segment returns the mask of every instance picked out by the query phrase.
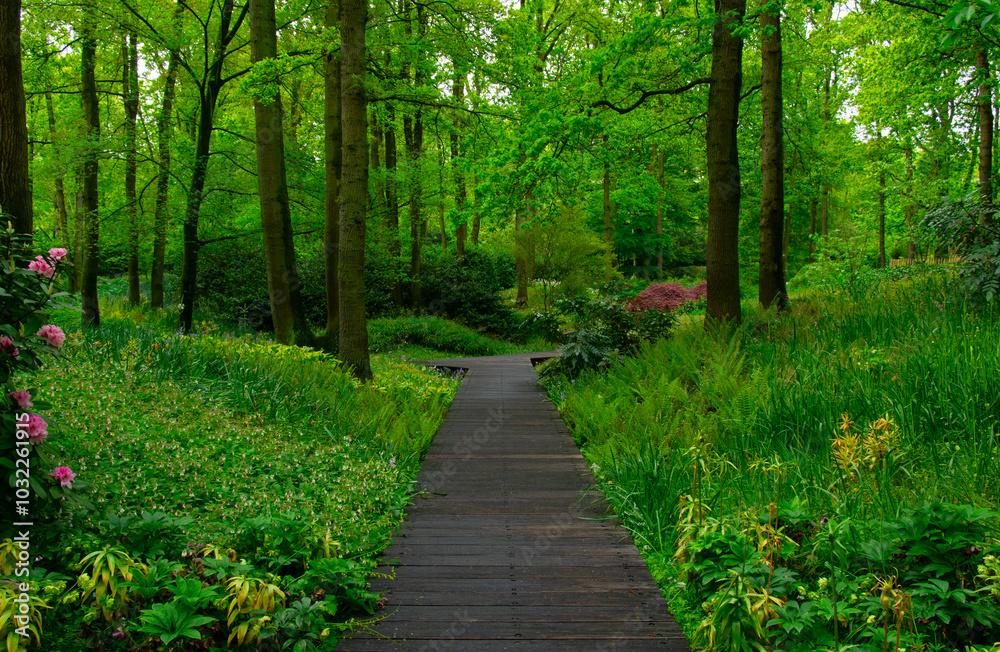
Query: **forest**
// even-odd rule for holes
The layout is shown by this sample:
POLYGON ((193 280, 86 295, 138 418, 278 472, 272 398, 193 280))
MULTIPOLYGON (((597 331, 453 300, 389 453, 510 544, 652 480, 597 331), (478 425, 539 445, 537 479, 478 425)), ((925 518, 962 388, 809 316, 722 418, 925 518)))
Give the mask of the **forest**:
POLYGON ((1000 650, 1000 319, 1000 226, 996 193, 1000 4, 964 0, 766 0, 284 0, 5 0, 0 7, 0 367, 5 489, 0 547, 0 635, 8 650, 327 650, 374 615, 381 599, 367 583, 416 489, 413 479, 462 377, 408 361, 559 349, 562 357, 538 367, 541 383, 568 425, 608 500, 638 546, 692 647, 708 650, 1000 650), (30 520, 30 575, 22 525, 30 520))

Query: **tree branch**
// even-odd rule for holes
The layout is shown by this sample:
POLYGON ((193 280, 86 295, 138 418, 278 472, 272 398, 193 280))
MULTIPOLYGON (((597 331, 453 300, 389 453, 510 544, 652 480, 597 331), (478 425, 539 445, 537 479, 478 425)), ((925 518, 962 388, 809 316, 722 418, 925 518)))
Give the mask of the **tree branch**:
POLYGON ((697 86, 707 84, 711 81, 709 78, 699 78, 679 88, 651 91, 643 91, 640 97, 631 106, 624 108, 616 106, 607 100, 600 100, 591 104, 591 108, 598 108, 604 106, 608 107, 622 115, 629 113, 643 104, 648 98, 663 95, 675 95, 683 93, 697 86))

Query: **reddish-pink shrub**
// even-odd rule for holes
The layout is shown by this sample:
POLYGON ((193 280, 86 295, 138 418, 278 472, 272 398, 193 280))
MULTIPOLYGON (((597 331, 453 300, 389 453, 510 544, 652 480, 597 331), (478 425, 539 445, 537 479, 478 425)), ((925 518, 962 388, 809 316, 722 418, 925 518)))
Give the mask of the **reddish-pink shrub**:
POLYGON ((671 312, 679 306, 689 300, 696 300, 706 295, 707 289, 707 283, 703 282, 689 289, 683 287, 679 282, 652 284, 631 300, 626 307, 629 312, 639 312, 647 310, 656 310, 662 312, 671 312))

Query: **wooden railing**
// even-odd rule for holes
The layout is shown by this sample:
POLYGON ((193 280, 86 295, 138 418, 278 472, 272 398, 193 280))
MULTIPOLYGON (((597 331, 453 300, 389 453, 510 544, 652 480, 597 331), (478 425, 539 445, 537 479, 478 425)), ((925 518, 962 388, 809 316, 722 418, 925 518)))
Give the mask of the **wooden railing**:
POLYGON ((889 264, 890 267, 903 266, 907 266, 917 264, 933 264, 937 265, 958 263, 961 259, 957 256, 945 258, 931 258, 923 260, 918 259, 910 260, 901 258, 897 259, 890 259, 889 264))

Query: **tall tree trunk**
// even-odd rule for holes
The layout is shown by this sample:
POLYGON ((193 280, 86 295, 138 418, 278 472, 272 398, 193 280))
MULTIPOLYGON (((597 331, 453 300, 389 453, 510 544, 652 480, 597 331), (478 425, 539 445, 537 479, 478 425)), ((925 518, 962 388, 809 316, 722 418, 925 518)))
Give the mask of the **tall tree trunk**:
MULTIPOLYGON (((460 149, 460 134, 464 126, 463 116, 457 112, 455 128, 451 136, 451 156, 455 186, 455 209, 457 218, 456 231, 456 251, 460 264, 464 263, 466 241, 468 237, 468 227, 464 212, 466 200, 466 191, 465 178, 459 165, 460 149)), ((453 89, 453 99, 456 106, 462 106, 464 102, 465 72, 460 68, 458 61, 453 59, 455 70, 453 89)))
POLYGON ((32 235, 33 230, 33 215, 29 168, 29 160, 26 103, 23 80, 21 54, 21 0, 6 0, 0 4, 0 171, 0 211, 13 217, 13 229, 20 234, 32 235))
MULTIPOLYGON (((829 195, 831 190, 829 181, 826 177, 826 170, 824 169, 822 173, 823 178, 821 188, 820 211, 820 234, 825 237, 828 233, 829 213, 829 195)), ((831 97, 831 88, 833 71, 831 67, 824 80, 824 104, 823 115, 825 128, 829 129, 831 122, 831 111, 830 107, 831 97)))
POLYGON ((603 220, 604 232, 603 236, 605 244, 607 248, 606 263, 606 269, 609 275, 613 271, 612 245, 611 190, 610 162, 607 158, 611 155, 608 149, 609 136, 604 133, 603 138, 605 153, 605 160, 603 166, 603 176, 602 180, 603 196, 603 220))
POLYGON ((663 148, 658 148, 656 163, 656 176, 659 188, 659 192, 657 198, 656 220, 657 248, 658 252, 657 257, 657 262, 658 278, 663 278, 663 266, 664 260, 663 251, 664 247, 663 242, 664 222, 665 200, 665 192, 664 161, 665 157, 663 148))
POLYGON ((478 196, 474 188, 478 187, 479 181, 478 176, 473 176, 473 187, 474 187, 472 195, 473 207, 473 224, 471 236, 471 242, 474 246, 478 246, 479 242, 481 226, 481 217, 478 196))
POLYGON ((810 203, 810 214, 811 220, 810 227, 809 252, 808 261, 810 264, 815 262, 815 237, 817 233, 817 221, 818 199, 819 198, 813 197, 810 203))
POLYGON ((386 186, 387 226, 389 237, 389 249, 393 265, 393 274, 392 299, 395 306, 403 306, 402 285, 399 276, 399 268, 401 252, 401 246, 399 228, 399 203, 396 177, 397 173, 397 159, 396 118, 395 107, 389 103, 387 107, 388 121, 384 132, 385 142, 385 160, 387 172, 386 186))
MULTIPOLYGON (((419 311, 422 305, 421 290, 420 269, 423 232, 424 228, 422 211, 423 207, 421 166, 423 147, 423 127, 422 112, 418 110, 412 122, 412 127, 407 144, 407 149, 410 171, 409 187, 410 201, 409 211, 411 247, 410 253, 411 304, 414 309, 419 311)), ((404 132, 406 126, 404 121, 404 132)))
POLYGON ((375 174, 374 193, 371 200, 371 211, 376 219, 380 219, 385 213, 385 188, 384 177, 381 173, 382 167, 381 151, 380 151, 382 140, 384 136, 383 128, 378 118, 377 111, 370 110, 370 123, 371 131, 370 140, 370 170, 375 174))
POLYGON ((779 310, 785 309, 788 302, 783 263, 784 184, 783 111, 782 80, 782 44, 780 26, 780 6, 767 5, 768 0, 764 0, 766 6, 760 16, 762 35, 762 136, 761 140, 762 200, 759 228, 759 275, 758 300, 766 308, 776 304, 779 310))
POLYGON ((368 184, 367 102, 364 81, 365 67, 367 0, 342 0, 341 9, 342 102, 343 168, 341 195, 341 224, 339 357, 356 377, 364 381, 372 378, 365 311, 364 254, 368 184))
POLYGON ((976 52, 976 69, 982 80, 978 94, 979 119, 980 127, 979 156, 979 190, 980 202, 984 208, 980 213, 980 222, 986 221, 988 215, 986 207, 993 203, 992 173, 993 143, 994 132, 991 92, 991 76, 987 51, 980 47, 976 52))
MULTIPOLYGON (((424 146, 423 142, 424 130, 422 109, 418 108, 413 117, 404 117, 404 131, 410 175, 409 180, 410 208, 409 212, 411 245, 409 274, 411 281, 411 305, 418 312, 422 307, 421 287, 421 251, 426 228, 423 213, 422 181, 421 166, 424 146)), ((426 72, 423 65, 420 47, 426 30, 424 12, 424 6, 421 4, 416 7, 416 17, 418 28, 418 46, 415 50, 416 56, 414 62, 414 86, 419 88, 426 81, 426 72)), ((405 30, 408 36, 413 33, 409 17, 411 4, 408 0, 405 3, 406 23, 405 30)))
MULTIPOLYGON (((339 336, 340 284, 339 279, 340 229, 340 189, 342 174, 342 135, 341 52, 332 48, 325 53, 325 102, 324 106, 325 186, 325 216, 324 239, 325 281, 327 308, 326 337, 330 340, 339 336)), ((340 29, 340 0, 331 0, 327 5, 325 17, 325 29, 330 32, 340 29)))
POLYGON ((517 308, 522 309, 526 308, 528 303, 528 267, 526 257, 526 245, 524 235, 524 230, 526 206, 519 204, 515 210, 515 234, 514 238, 515 248, 515 264, 517 283, 517 291, 515 304, 517 308))
POLYGON ((164 83, 163 99, 157 123, 159 168, 154 219, 154 237, 153 260, 151 274, 151 307, 162 308, 164 304, 164 275, 167 229, 167 206, 169 199, 170 174, 171 162, 170 143, 173 132, 171 121, 176 86, 177 68, 179 64, 179 53, 172 49, 164 83))
MULTIPOLYGON (((289 266, 285 256, 286 237, 291 235, 291 223, 284 150, 282 103, 280 90, 276 90, 273 97, 253 97, 256 132, 256 151, 260 208, 269 298, 275 338, 279 344, 292 344, 295 336, 294 310, 291 297, 294 268, 289 266)), ((251 61, 255 64, 276 58, 277 50, 274 0, 250 0, 251 61)))
POLYGON ((86 149, 83 158, 83 208, 85 224, 85 237, 83 245, 83 269, 81 278, 82 322, 84 326, 100 326, 100 313, 97 288, 100 257, 99 242, 99 200, 98 179, 99 169, 98 156, 100 149, 100 109, 96 86, 96 48, 97 42, 94 32, 96 28, 96 19, 92 8, 85 6, 81 32, 81 97, 84 120, 87 129, 86 138, 86 149))
POLYGON ((245 5, 237 19, 233 24, 234 0, 223 0, 217 41, 205 81, 200 91, 194 161, 192 168, 192 179, 187 192, 187 200, 183 228, 183 256, 181 280, 182 305, 180 319, 182 329, 187 333, 192 329, 194 304, 197 297, 197 263, 202 243, 198 238, 200 209, 203 199, 210 154, 211 135, 213 130, 215 110, 219 94, 225 82, 222 72, 229 44, 236 34, 249 8, 245 5))
POLYGON ((795 211, 794 199, 797 198, 795 187, 795 177, 798 164, 797 152, 793 152, 790 173, 790 177, 788 186, 791 192, 785 195, 788 201, 787 214, 784 220, 783 236, 782 241, 782 266, 784 278, 787 280, 788 268, 788 254, 790 242, 792 217, 795 211))
MULTIPOLYGON (((57 238, 68 245, 72 242, 72 234, 69 227, 68 213, 66 205, 64 178, 61 170, 55 177, 54 181, 55 189, 53 201, 57 216, 57 238)), ((50 138, 54 144, 60 142, 57 133, 53 98, 51 92, 46 92, 46 104, 50 138)))
POLYGON ((445 176, 444 172, 445 166, 445 153, 443 144, 440 137, 440 127, 437 123, 435 124, 438 136, 438 195, 438 211, 440 235, 440 241, 443 253, 448 250, 448 235, 446 226, 445 215, 446 210, 445 176))
POLYGON ((880 269, 887 267, 885 248, 885 229, 886 207, 886 192, 885 171, 880 169, 879 178, 879 189, 878 198, 879 202, 878 219, 878 231, 879 255, 877 263, 877 267, 880 269))
POLYGON ((907 261, 909 265, 913 264, 915 256, 915 244, 913 230, 913 223, 915 219, 917 210, 913 185, 914 166, 913 165, 913 148, 912 141, 908 138, 906 144, 905 152, 906 166, 906 183, 908 200, 906 210, 907 240, 908 238, 907 253, 907 261))
POLYGON ((130 305, 135 306, 139 305, 141 299, 139 280, 139 234, 140 230, 138 204, 136 192, 137 163, 136 140, 136 123, 138 111, 138 55, 135 32, 130 32, 125 38, 126 42, 123 48, 123 92, 124 96, 126 153, 125 168, 125 195, 129 226, 128 264, 129 298, 130 305))
POLYGON ((82 161, 76 170, 77 184, 74 206, 74 237, 73 246, 70 252, 73 264, 73 272, 70 276, 70 293, 74 294, 81 291, 83 279, 84 246, 85 240, 84 234, 86 230, 86 215, 84 205, 84 171, 82 161))
POLYGON ((733 32, 742 22, 746 7, 746 0, 716 0, 716 22, 713 30, 712 45, 711 83, 709 92, 706 140, 707 168, 709 184, 707 258, 708 300, 705 325, 724 323, 738 325, 741 321, 738 249, 738 235, 741 188, 737 139, 738 112, 742 82, 742 38, 733 32))
POLYGON ((821 189, 820 210, 820 225, 821 229, 820 234, 825 237, 828 233, 829 213, 829 197, 830 187, 825 182, 821 189))

